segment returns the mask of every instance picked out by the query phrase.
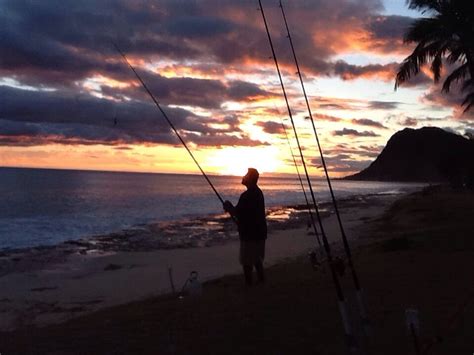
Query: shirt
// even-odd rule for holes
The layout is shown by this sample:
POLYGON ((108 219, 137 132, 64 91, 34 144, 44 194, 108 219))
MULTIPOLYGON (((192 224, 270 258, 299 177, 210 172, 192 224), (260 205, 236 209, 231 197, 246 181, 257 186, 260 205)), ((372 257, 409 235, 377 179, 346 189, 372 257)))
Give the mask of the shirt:
POLYGON ((267 228, 265 212, 265 206, 263 193, 258 186, 249 187, 240 197, 236 209, 236 214, 238 226, 239 236, 241 240, 263 240, 267 238, 267 228))

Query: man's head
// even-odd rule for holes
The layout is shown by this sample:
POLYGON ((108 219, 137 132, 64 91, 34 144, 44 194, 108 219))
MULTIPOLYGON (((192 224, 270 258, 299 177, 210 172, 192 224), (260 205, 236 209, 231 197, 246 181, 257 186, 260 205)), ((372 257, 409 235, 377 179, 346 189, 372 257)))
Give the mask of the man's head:
POLYGON ((248 172, 247 173, 242 179, 242 184, 246 186, 247 187, 249 187, 257 185, 258 177, 259 179, 259 174, 257 170, 253 168, 248 168, 248 172))

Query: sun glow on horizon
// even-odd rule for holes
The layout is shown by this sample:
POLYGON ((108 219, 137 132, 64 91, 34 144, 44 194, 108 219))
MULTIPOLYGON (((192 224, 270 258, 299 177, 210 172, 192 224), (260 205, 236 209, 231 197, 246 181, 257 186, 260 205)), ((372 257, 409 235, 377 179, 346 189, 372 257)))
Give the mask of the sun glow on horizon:
POLYGON ((260 173, 265 172, 270 173, 282 171, 284 166, 284 162, 281 157, 281 153, 277 147, 270 146, 262 148, 238 147, 223 148, 223 149, 210 153, 205 164, 215 171, 219 171, 220 174, 227 175, 243 176, 249 167, 256 168, 260 173))

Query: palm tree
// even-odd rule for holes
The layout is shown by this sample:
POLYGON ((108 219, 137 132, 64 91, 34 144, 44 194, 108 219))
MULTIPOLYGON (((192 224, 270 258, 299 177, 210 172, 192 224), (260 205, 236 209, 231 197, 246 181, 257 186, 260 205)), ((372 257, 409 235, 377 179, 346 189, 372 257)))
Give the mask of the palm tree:
POLYGON ((421 67, 429 62, 431 63, 430 69, 434 76, 434 83, 439 81, 444 60, 451 65, 459 65, 447 77, 443 83, 442 92, 448 92, 454 82, 460 81, 462 91, 467 93, 462 104, 467 112, 474 104, 474 12, 472 8, 472 0, 407 0, 408 8, 415 9, 432 17, 417 18, 405 34, 404 43, 418 43, 411 54, 402 63, 396 76, 395 89, 415 75, 419 73, 421 67))

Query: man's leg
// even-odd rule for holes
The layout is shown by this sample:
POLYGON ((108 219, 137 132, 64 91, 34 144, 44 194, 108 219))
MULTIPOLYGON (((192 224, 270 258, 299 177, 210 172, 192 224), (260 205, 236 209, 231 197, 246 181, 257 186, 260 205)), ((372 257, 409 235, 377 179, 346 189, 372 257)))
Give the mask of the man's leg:
POLYGON ((263 283, 265 282, 265 278, 263 265, 262 261, 258 261, 255 265, 256 270, 257 274, 257 278, 259 283, 263 283))
POLYGON ((251 286, 253 283, 253 279, 252 274, 253 266, 251 265, 243 265, 243 269, 245 278, 245 281, 247 286, 251 286))

